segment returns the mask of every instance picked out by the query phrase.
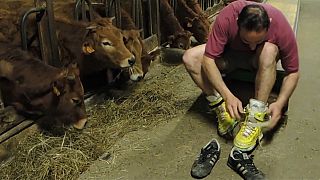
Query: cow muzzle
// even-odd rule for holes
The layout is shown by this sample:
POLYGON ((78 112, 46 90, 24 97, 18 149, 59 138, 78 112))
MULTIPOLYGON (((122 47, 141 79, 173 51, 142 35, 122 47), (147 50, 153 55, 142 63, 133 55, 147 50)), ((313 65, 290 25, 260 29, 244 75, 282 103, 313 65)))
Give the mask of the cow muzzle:
POLYGON ((87 121, 87 118, 83 118, 85 119, 82 119, 73 124, 73 127, 80 130, 83 129, 87 121))

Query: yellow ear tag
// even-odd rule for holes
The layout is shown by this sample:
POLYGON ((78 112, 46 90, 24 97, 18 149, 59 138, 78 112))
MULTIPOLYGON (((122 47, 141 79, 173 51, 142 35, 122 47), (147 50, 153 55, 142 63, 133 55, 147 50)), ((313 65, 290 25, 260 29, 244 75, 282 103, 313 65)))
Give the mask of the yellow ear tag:
POLYGON ((95 50, 90 46, 83 46, 82 49, 85 54, 90 54, 94 52, 95 50))
POLYGON ((53 88, 53 92, 56 96, 60 96, 60 94, 61 94, 59 90, 54 86, 53 88))

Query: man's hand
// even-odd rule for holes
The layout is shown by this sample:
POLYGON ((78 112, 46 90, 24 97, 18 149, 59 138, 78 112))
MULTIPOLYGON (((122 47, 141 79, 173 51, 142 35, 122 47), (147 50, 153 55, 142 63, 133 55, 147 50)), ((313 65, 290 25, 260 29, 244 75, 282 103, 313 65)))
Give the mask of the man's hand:
POLYGON ((271 117, 270 122, 267 128, 270 130, 274 128, 280 119, 282 114, 282 110, 283 106, 282 107, 279 103, 275 102, 269 105, 268 113, 272 116, 271 117))
POLYGON ((238 98, 233 95, 231 95, 225 99, 227 109, 230 114, 231 117, 234 118, 238 119, 239 121, 241 118, 241 117, 240 113, 243 113, 243 108, 242 103, 238 98))

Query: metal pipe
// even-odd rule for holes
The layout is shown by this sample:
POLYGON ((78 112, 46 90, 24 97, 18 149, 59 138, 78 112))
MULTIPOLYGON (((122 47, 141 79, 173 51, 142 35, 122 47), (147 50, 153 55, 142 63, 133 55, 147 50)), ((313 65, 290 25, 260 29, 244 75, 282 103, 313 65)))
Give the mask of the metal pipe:
POLYGON ((27 50, 28 48, 27 31, 27 20, 29 15, 33 13, 41 13, 43 16, 43 14, 45 10, 45 8, 41 7, 39 8, 33 8, 27 11, 22 17, 20 23, 20 27, 21 31, 20 29, 21 37, 21 45, 23 50, 27 50))
POLYGON ((56 67, 60 67, 61 65, 61 63, 59 59, 58 43, 57 42, 56 32, 54 20, 53 5, 52 1, 50 0, 46 0, 46 5, 48 21, 48 34, 50 43, 51 53, 51 64, 56 67))
POLYGON ((74 19, 78 21, 79 19, 79 14, 78 9, 79 11, 79 6, 82 4, 82 0, 76 0, 74 11, 74 19))
POLYGON ((22 121, 21 123, 14 127, 8 130, 2 134, 0 136, 0 144, 8 139, 13 136, 17 134, 27 128, 34 124, 34 121, 28 120, 24 120, 26 121, 22 121))

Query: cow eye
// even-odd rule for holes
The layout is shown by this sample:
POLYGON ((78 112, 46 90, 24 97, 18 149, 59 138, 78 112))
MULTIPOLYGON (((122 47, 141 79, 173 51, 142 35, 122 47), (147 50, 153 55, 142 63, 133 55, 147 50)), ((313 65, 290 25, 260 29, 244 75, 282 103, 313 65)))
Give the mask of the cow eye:
POLYGON ((82 103, 80 102, 82 102, 80 98, 72 98, 71 100, 73 104, 78 105, 82 103))
POLYGON ((107 41, 103 41, 102 44, 104 46, 111 46, 111 43, 107 41))

